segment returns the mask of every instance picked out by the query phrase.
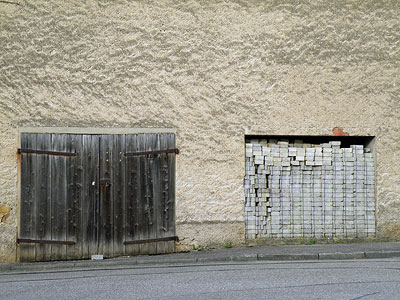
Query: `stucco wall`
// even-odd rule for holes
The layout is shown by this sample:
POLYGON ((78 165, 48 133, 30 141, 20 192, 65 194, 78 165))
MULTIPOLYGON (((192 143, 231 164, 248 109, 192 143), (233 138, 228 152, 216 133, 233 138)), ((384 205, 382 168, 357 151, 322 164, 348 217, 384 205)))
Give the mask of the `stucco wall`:
POLYGON ((15 259, 15 240, 17 224, 17 157, 18 127, 52 126, 95 127, 168 127, 176 129, 178 147, 181 151, 177 161, 177 233, 186 244, 202 245, 223 243, 225 238, 237 243, 244 240, 244 188, 244 134, 287 135, 329 135, 335 126, 341 127, 352 135, 376 135, 377 181, 377 228, 379 235, 394 237, 400 235, 400 87, 400 5, 398 1, 250 1, 37 1, 13 0, 15 4, 0 2, 0 261, 15 259))

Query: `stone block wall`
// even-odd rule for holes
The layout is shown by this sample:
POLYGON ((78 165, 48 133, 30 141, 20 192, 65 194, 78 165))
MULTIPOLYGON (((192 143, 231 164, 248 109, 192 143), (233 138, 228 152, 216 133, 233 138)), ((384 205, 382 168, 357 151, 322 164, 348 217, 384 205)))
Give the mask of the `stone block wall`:
POLYGON ((293 144, 286 141, 252 139, 246 145, 246 164, 245 187, 246 201, 245 205, 246 223, 246 239, 261 238, 346 237, 366 237, 375 236, 375 173, 374 158, 370 148, 366 148, 362 145, 352 145, 348 148, 343 148, 340 141, 332 141, 328 143, 314 144, 307 144, 297 139, 293 144))

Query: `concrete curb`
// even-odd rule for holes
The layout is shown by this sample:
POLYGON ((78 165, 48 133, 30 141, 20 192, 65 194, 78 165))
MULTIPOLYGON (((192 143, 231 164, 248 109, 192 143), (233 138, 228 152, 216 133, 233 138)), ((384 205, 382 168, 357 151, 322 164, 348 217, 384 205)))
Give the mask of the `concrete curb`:
POLYGON ((400 257, 400 251, 392 251, 388 250, 390 251, 369 251, 365 252, 365 258, 369 259, 374 258, 387 258, 400 257))
POLYGON ((71 261, 55 262, 21 263, 12 263, 0 264, 0 272, 19 271, 42 271, 68 269, 93 268, 93 269, 118 267, 119 268, 137 266, 165 265, 170 264, 186 264, 209 263, 237 262, 256 261, 291 261, 312 260, 316 261, 321 260, 339 260, 362 259, 368 259, 389 258, 400 257, 400 251, 394 250, 385 250, 387 251, 345 252, 317 253, 290 253, 286 254, 252 253, 248 253, 226 256, 215 256, 193 257, 189 258, 185 257, 180 258, 174 257, 152 256, 154 257, 139 257, 123 259, 97 260, 71 261))
POLYGON ((355 259, 362 259, 366 257, 365 254, 365 252, 358 252, 348 253, 336 252, 334 253, 321 253, 317 256, 319 256, 319 260, 336 260, 355 259))
POLYGON ((260 253, 262 254, 258 254, 258 260, 267 260, 277 261, 281 260, 285 261, 298 260, 318 260, 318 254, 272 254, 260 253))

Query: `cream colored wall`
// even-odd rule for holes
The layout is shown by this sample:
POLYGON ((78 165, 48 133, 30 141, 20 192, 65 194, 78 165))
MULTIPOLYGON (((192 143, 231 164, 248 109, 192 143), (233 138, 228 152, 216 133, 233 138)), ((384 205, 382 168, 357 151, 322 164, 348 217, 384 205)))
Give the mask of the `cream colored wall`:
POLYGON ((50 126, 67 127, 140 127, 176 128, 177 146, 181 151, 177 163, 177 233, 186 245, 203 245, 220 244, 228 240, 238 244, 244 240, 244 186, 244 134, 287 135, 330 135, 335 126, 341 127, 352 135, 376 135, 377 165, 377 227, 380 235, 392 237, 400 236, 400 88, 400 5, 398 1, 314 1, 310 4, 300 4, 296 1, 34 1, 15 0, 19 5, 0 2, 0 220, 0 261, 15 260, 15 240, 17 224, 17 158, 18 128, 50 126))

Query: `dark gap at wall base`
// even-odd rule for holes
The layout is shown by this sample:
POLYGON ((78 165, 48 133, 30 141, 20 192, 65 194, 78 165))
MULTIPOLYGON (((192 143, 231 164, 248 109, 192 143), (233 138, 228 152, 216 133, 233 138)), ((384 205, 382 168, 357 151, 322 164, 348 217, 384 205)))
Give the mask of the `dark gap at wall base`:
POLYGON ((294 143, 295 140, 301 140, 305 143, 316 144, 323 143, 327 143, 330 141, 341 141, 341 145, 343 148, 347 148, 354 144, 360 145, 364 145, 364 147, 371 147, 372 143, 374 140, 375 136, 335 136, 329 135, 325 136, 295 135, 245 135, 245 142, 248 143, 252 139, 276 139, 280 141, 287 141, 290 143, 294 143))

